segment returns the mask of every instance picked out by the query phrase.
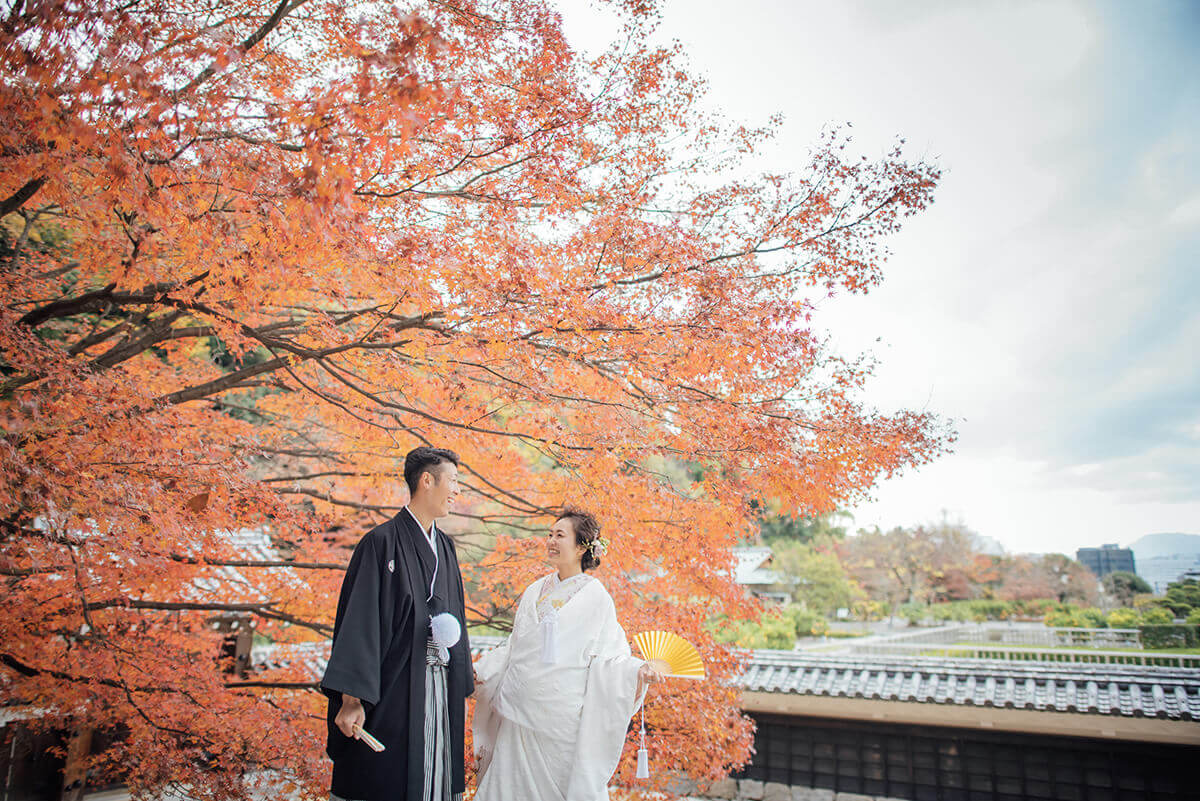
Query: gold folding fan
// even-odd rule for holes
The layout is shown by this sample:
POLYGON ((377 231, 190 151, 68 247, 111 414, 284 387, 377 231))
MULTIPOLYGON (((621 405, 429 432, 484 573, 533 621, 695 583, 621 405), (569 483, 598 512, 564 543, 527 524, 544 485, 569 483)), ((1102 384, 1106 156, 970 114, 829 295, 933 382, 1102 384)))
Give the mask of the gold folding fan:
POLYGON ((664 631, 648 631, 637 634, 633 639, 641 651, 644 658, 658 671, 666 676, 688 678, 703 679, 707 675, 699 653, 693 645, 675 633, 664 631))

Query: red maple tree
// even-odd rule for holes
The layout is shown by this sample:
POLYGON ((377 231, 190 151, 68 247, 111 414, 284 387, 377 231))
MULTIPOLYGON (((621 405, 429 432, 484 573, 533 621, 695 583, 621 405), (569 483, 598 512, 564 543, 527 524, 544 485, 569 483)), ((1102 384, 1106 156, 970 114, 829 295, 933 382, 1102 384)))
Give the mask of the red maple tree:
POLYGON ((862 400, 869 366, 828 353, 811 324, 811 300, 835 291, 865 292, 880 280, 885 238, 929 202, 939 171, 893 150, 873 160, 852 156, 841 133, 824 133, 796 174, 752 174, 746 160, 770 131, 741 128, 700 112, 702 89, 677 50, 652 44, 654 3, 613 3, 624 24, 619 41, 594 57, 573 50, 551 3, 534 0, 389 3, 298 0, 14 2, 0 25, 0 216, 3 220, 0 323, 0 569, 10 603, 0 626, 2 699, 31 709, 30 725, 118 733, 90 762, 95 773, 119 775, 137 792, 175 783, 212 798, 244 795, 253 774, 318 794, 324 791, 322 702, 300 657, 244 676, 223 651, 222 620, 252 622, 260 643, 301 646, 327 638, 346 548, 405 501, 398 461, 416 443, 447 445, 462 454, 466 504, 453 521, 477 622, 501 625, 518 589, 541 569, 529 543, 565 500, 597 510, 615 544, 601 571, 629 630, 671 628, 699 644, 709 663, 708 683, 662 689, 647 707, 658 767, 714 779, 747 757, 751 730, 737 711, 737 655, 712 642, 701 626, 709 614, 753 612, 729 576, 729 548, 751 525, 750 499, 783 498, 783 512, 819 513, 857 497, 894 471, 933 459, 951 438, 929 413, 877 413, 862 400), (270 536, 269 553, 247 547, 246 529, 270 536))

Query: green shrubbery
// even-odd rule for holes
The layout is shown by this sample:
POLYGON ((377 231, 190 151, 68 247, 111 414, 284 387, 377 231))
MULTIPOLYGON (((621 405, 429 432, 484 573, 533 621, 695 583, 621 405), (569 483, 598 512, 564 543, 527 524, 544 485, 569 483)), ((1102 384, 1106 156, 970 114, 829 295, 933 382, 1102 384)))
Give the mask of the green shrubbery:
POLYGON ((899 607, 898 612, 899 616, 907 619, 910 625, 918 625, 928 617, 929 613, 929 609, 928 605, 919 603, 905 603, 899 607))
POLYGON ((1191 648, 1200 647, 1200 625, 1174 624, 1161 624, 1157 625, 1141 625, 1142 646, 1149 649, 1166 648, 1191 648))
MULTIPOLYGON (((1167 598, 1135 593, 1131 605, 1106 612, 1094 607, 1065 604, 1052 599, 1020 600, 973 599, 932 604, 909 602, 895 608, 895 614, 913 625, 927 623, 974 622, 1041 619, 1049 627, 1100 629, 1142 629, 1144 648, 1190 647, 1200 631, 1200 599, 1193 597, 1200 585, 1191 580, 1171 585, 1167 598), (1177 612, 1188 619, 1186 625, 1174 625, 1177 612)), ((723 616, 710 621, 709 627, 717 641, 736 644, 743 648, 791 649, 798 638, 816 635, 841 636, 828 630, 827 616, 808 603, 789 603, 765 611, 758 621, 732 621, 723 616)), ((851 618, 862 621, 885 620, 894 610, 886 601, 859 600, 851 604, 851 618)))
POLYGON ((1173 582, 1169 584, 1164 599, 1160 602, 1172 611, 1175 616, 1186 618, 1195 609, 1200 608, 1200 581, 1193 579, 1186 579, 1182 581, 1173 582))
POLYGON ((851 606, 851 615, 855 620, 864 621, 877 621, 885 619, 890 615, 891 609, 891 604, 885 601, 868 600, 856 602, 851 606))
POLYGON ((736 621, 721 615, 709 621, 709 630, 718 642, 734 644, 741 648, 752 649, 768 648, 773 649, 791 649, 794 645, 796 637, 793 623, 775 610, 765 612, 759 620, 736 621))
MULTIPOLYGON (((1121 608, 1110 611, 1107 615, 1096 608, 1077 608, 1067 604, 1048 611, 1043 619, 1046 625, 1056 627, 1101 628, 1106 627, 1128 629, 1149 626, 1169 625, 1174 623, 1174 617, 1170 609, 1161 606, 1147 605, 1140 609, 1128 608, 1121 608)), ((1189 618, 1188 624, 1200 624, 1200 615, 1196 615, 1194 620, 1189 618)))
POLYGON ((1044 617, 1045 625, 1053 627, 1089 628, 1109 628, 1109 623, 1104 613, 1095 607, 1079 608, 1069 605, 1064 605, 1047 612, 1044 617))
MULTIPOLYGON (((923 608, 924 612, 920 619, 929 619, 937 623, 1001 621, 1016 619, 1035 619, 1043 617, 1048 609, 1058 605, 1055 601, 1049 599, 1008 601, 993 599, 975 599, 934 604, 923 608)), ((910 615, 901 612, 912 622, 918 613, 914 609, 910 615)))
POLYGON ((1124 629, 1137 628, 1141 623, 1141 616, 1137 610, 1129 608, 1120 608, 1111 611, 1108 615, 1108 623, 1110 627, 1124 629))
MULTIPOLYGON (((1174 623, 1174 617, 1169 609, 1154 603, 1135 604, 1138 608, 1119 608, 1106 613, 1095 607, 1080 607, 1051 600, 1021 601, 1006 601, 979 599, 930 605, 904 604, 898 613, 914 625, 930 620, 939 624, 953 622, 978 622, 1019 619, 1042 619, 1047 626, 1077 628, 1136 628, 1144 624, 1156 625, 1174 623)), ((1200 609, 1196 609, 1188 623, 1200 624, 1200 609)))
POLYGON ((1142 623, 1148 625, 1168 625, 1174 623, 1174 616, 1170 610, 1160 606, 1146 608, 1142 615, 1142 623))
POLYGON ((759 620, 735 621, 722 614, 709 621, 708 628, 718 642, 736 644, 739 648, 755 649, 762 648, 782 650, 792 650, 798 637, 824 634, 828 627, 824 618, 818 613, 798 604, 788 604, 765 610, 759 620))
POLYGON ((818 635, 826 633, 828 629, 828 624, 824 617, 817 612, 797 604, 788 604, 782 608, 782 614, 792 621, 795 635, 799 637, 818 635))

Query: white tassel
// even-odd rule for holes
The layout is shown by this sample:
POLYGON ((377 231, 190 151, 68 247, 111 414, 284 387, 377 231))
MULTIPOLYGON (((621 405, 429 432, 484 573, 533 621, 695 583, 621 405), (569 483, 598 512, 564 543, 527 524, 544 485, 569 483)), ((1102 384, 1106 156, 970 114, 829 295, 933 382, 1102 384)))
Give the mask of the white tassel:
POLYGON ((648 757, 648 752, 645 746, 644 705, 641 711, 640 747, 637 753, 637 764, 635 777, 641 779, 649 778, 648 757))
POLYGON ((458 620, 453 614, 444 612, 433 617, 431 621, 432 637, 436 644, 445 648, 450 648, 456 645, 461 637, 461 625, 458 620))
POLYGON ((541 660, 543 664, 554 664, 558 662, 557 645, 557 613, 549 613, 543 619, 541 625, 543 639, 541 660))
POLYGON ((448 663, 450 658, 449 649, 458 643, 461 637, 461 626, 457 618, 452 613, 441 613, 431 618, 431 631, 432 639, 439 651, 439 656, 448 663))

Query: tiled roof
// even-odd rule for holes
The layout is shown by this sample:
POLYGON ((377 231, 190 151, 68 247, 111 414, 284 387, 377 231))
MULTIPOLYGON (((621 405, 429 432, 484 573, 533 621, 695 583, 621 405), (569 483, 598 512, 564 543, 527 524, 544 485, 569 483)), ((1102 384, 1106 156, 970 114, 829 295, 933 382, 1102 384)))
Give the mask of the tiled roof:
POLYGON ((773 556, 772 550, 768 547, 763 546, 733 547, 732 552, 736 560, 734 577, 737 583, 743 585, 767 585, 779 583, 781 579, 766 566, 771 560, 773 556))
POLYGON ((740 681, 746 691, 942 704, 1188 720, 1200 720, 1200 670, 1122 665, 1086 664, 1064 665, 977 659, 945 659, 863 656, 820 656, 787 652, 756 651, 740 681))
POLYGON ((257 670, 285 668, 296 670, 306 680, 319 682, 323 676, 329 659, 331 644, 330 639, 325 641, 283 645, 269 644, 253 646, 249 663, 257 670))
MULTIPOLYGON (((1128 717, 1147 717, 1191 721, 1200 720, 1200 670, 1123 665, 1075 664, 1071 666, 975 659, 902 658, 877 656, 822 656, 803 653, 760 650, 753 652, 740 682, 745 691, 951 705, 961 705, 1128 717)), ((254 650, 253 664, 304 664, 304 673, 319 681, 328 659, 328 642, 278 648, 269 646, 254 650)), ((490 649, 502 640, 497 637, 471 637, 472 656, 490 649)))
MULTIPOLYGON (((206 573, 193 579, 187 593, 188 600, 202 601, 208 600, 234 601, 251 603, 268 601, 283 588, 301 588, 303 584, 295 569, 285 566, 257 568, 254 574, 244 573, 245 569, 232 566, 212 566, 206 569, 206 573), (262 585, 264 578, 273 586, 266 590, 262 585)), ((272 543, 267 529, 259 528, 218 532, 218 536, 231 549, 226 558, 253 561, 281 561, 282 557, 272 543)))

